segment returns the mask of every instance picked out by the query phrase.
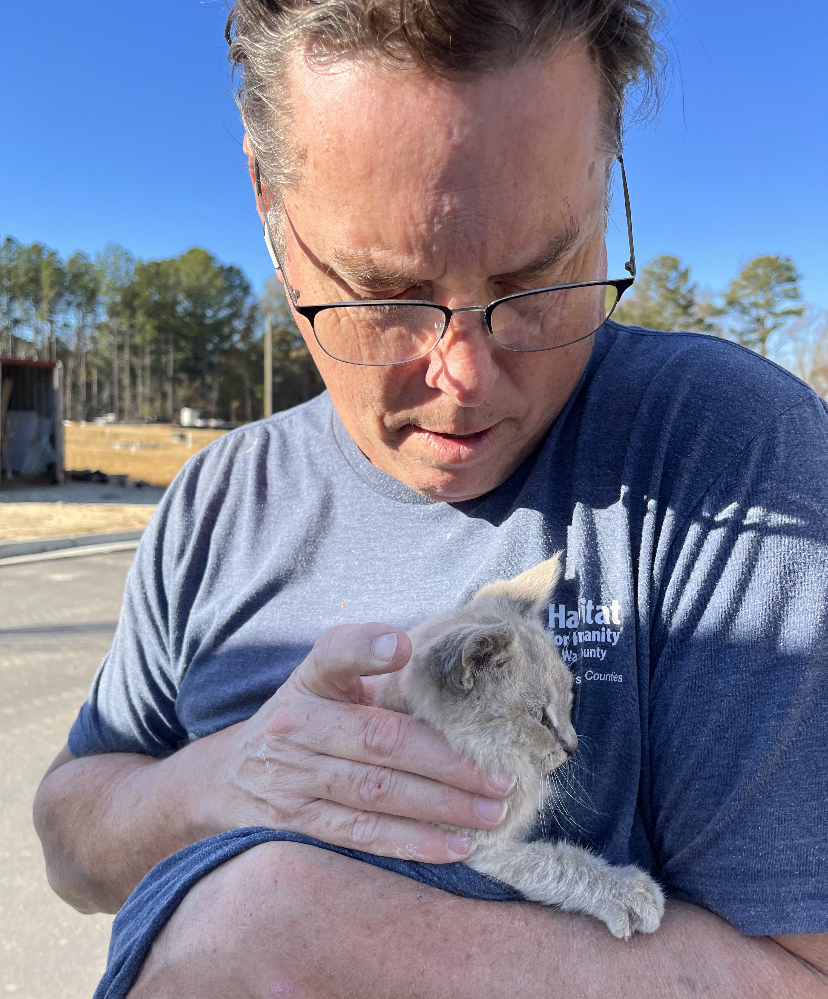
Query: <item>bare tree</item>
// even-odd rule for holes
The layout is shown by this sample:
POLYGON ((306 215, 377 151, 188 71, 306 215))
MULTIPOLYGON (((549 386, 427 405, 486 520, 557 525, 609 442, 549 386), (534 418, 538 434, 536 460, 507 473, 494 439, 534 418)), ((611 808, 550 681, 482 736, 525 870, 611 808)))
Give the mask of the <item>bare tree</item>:
POLYGON ((828 310, 808 307, 803 315, 790 324, 786 331, 786 347, 784 360, 791 371, 812 387, 821 397, 828 398, 828 310))

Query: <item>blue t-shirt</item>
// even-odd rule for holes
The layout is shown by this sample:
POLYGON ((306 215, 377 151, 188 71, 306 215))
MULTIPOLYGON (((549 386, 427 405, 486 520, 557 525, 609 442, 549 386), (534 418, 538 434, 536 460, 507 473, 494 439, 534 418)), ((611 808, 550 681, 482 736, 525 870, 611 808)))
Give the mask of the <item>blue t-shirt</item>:
POLYGON ((345 431, 327 396, 229 434, 192 458, 171 486, 144 537, 129 577, 118 632, 69 737, 72 753, 137 752, 159 756, 252 715, 298 665, 323 629, 346 622, 381 621, 408 628, 431 613, 457 607, 485 582, 514 575, 565 547, 567 574, 550 607, 549 624, 575 678, 574 723, 581 743, 567 770, 564 795, 536 833, 588 845, 616 864, 636 863, 655 874, 672 896, 713 910, 746 934, 828 932, 828 408, 810 389, 783 370, 728 342, 692 334, 663 334, 609 324, 599 332, 586 374, 538 451, 503 485, 474 501, 450 504, 424 498, 370 464, 345 431))

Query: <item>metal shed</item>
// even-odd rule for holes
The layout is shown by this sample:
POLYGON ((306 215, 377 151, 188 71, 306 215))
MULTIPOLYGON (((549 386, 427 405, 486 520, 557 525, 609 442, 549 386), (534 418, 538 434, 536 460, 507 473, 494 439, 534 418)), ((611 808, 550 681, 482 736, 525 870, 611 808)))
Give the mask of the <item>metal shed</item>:
POLYGON ((7 481, 13 478, 46 479, 56 483, 64 482, 63 402, 63 373, 61 362, 37 361, 0 356, 0 481, 7 481))

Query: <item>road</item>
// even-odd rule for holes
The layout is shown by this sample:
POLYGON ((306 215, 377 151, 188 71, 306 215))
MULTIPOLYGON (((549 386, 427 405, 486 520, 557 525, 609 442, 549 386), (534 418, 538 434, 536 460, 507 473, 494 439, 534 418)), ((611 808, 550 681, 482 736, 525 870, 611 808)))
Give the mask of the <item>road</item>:
POLYGON ((108 648, 117 623, 126 575, 134 555, 133 551, 0 567, 0 838, 0 994, 22 999, 90 999, 104 966, 111 922, 110 916, 82 916, 56 897, 48 887, 39 842, 31 823, 31 804, 41 776, 63 744, 97 667, 108 648))

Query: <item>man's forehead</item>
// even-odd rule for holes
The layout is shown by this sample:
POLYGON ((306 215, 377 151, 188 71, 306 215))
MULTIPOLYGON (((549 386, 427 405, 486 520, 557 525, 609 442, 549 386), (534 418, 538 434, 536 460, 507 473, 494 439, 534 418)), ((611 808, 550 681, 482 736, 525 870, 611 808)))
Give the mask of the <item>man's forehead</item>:
POLYGON ((460 176, 443 182, 444 191, 463 189, 463 181, 473 177, 475 162, 488 169, 509 149, 514 157, 523 157, 550 141, 566 144, 570 156, 583 144, 597 152, 600 86, 597 69, 584 48, 567 48, 555 59, 528 62, 470 79, 451 80, 414 68, 396 68, 370 61, 347 61, 329 66, 323 71, 297 56, 291 61, 289 74, 293 121, 294 146, 305 166, 322 173, 330 164, 330 156, 347 151, 348 157, 335 163, 337 171, 352 174, 380 170, 385 163, 396 165, 401 152, 425 171, 434 168, 442 174, 455 168, 460 176))
POLYGON ((324 264, 371 287, 399 285, 407 276, 438 280, 442 267, 455 268, 458 257, 467 254, 470 269, 486 268, 489 275, 520 273, 529 278, 548 269, 585 234, 603 225, 602 155, 598 139, 598 85, 594 67, 588 56, 570 53, 552 66, 532 64, 466 84, 432 78, 422 73, 361 66, 320 73, 298 66, 295 93, 295 145, 305 150, 302 180, 283 193, 291 217, 313 251, 325 250, 324 264))

